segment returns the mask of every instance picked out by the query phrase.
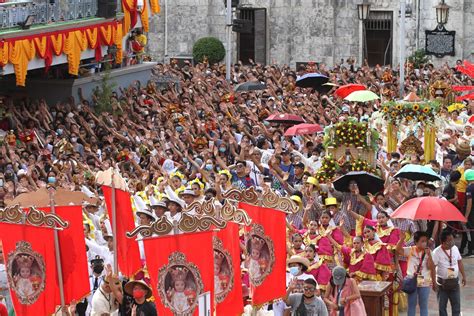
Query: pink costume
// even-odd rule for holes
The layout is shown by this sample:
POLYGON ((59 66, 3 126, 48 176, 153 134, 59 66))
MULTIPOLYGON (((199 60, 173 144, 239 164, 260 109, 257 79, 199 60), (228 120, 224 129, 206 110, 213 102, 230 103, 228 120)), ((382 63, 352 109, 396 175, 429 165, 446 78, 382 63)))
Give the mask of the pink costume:
POLYGON ((377 270, 389 272, 392 271, 392 257, 390 253, 385 244, 379 241, 371 240, 373 241, 366 241, 364 245, 366 252, 373 256, 375 262, 375 266, 377 270))
POLYGON ((326 262, 333 263, 336 258, 336 263, 338 263, 336 257, 337 251, 335 251, 331 242, 326 235, 330 235, 339 245, 343 245, 344 241, 344 237, 341 231, 338 227, 334 226, 329 226, 325 228, 321 225, 319 228, 319 237, 315 238, 318 248, 318 256, 326 262))
POLYGON ((387 244, 387 248, 390 250, 395 250, 397 244, 400 239, 400 230, 392 226, 387 226, 383 227, 378 224, 377 221, 364 218, 359 218, 356 222, 356 231, 357 235, 362 236, 362 231, 365 226, 371 226, 376 228, 376 232, 378 236, 383 243, 387 244))
MULTIPOLYGON (((344 306, 344 316, 367 316, 364 304, 362 298, 359 297, 358 299, 347 302, 344 306)), ((354 290, 353 289, 357 287, 357 282, 351 278, 347 278, 341 293, 340 297, 344 298, 353 295, 354 290)), ((333 303, 337 304, 337 290, 334 288, 332 288, 332 292, 329 297, 329 298, 333 303)), ((330 316, 335 316, 339 315, 339 312, 331 309, 330 316)))
POLYGON ((311 244, 316 245, 317 241, 319 235, 317 233, 312 235, 311 235, 309 230, 302 235, 304 244, 307 245, 311 244))
POLYGON ((348 247, 342 247, 341 251, 342 251, 345 266, 348 268, 350 274, 354 273, 357 281, 368 280, 376 280, 376 270, 375 266, 374 257, 369 253, 362 251, 357 254, 355 250, 348 247))
POLYGON ((325 290, 326 290, 327 284, 329 283, 331 276, 331 271, 323 261, 324 260, 320 260, 317 262, 311 262, 310 266, 306 272, 307 273, 313 275, 313 276, 316 280, 318 284, 320 289, 325 290))

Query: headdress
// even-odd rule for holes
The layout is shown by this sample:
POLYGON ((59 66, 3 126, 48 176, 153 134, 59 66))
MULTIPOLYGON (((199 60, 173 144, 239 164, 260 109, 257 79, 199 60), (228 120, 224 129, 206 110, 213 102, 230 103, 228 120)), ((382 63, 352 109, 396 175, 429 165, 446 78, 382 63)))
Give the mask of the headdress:
POLYGON ((179 281, 185 281, 188 271, 188 269, 184 267, 175 267, 171 272, 171 277, 174 282, 179 281))
POLYGON ((262 239, 258 237, 252 237, 251 241, 251 245, 252 249, 256 249, 260 251, 263 247, 265 245, 265 241, 262 239))
POLYGON ((199 178, 197 178, 189 182, 189 184, 190 186, 195 183, 198 184, 202 191, 204 189, 205 185, 201 182, 199 178))
POLYGON ((32 256, 24 254, 21 254, 15 259, 17 263, 20 268, 31 268, 32 265, 34 261, 34 259, 32 256))
POLYGON ((228 180, 230 181, 232 177, 231 173, 227 170, 222 170, 218 172, 219 175, 223 174, 227 176, 228 180))
POLYGON ((170 176, 171 178, 176 177, 181 178, 179 179, 184 180, 185 177, 184 174, 183 174, 179 171, 174 171, 176 172, 172 172, 170 176))

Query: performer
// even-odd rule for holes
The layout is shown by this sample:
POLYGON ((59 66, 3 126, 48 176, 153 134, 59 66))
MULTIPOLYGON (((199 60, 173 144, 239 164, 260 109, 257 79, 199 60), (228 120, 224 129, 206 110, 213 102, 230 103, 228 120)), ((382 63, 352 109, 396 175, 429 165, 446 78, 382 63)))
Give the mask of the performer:
POLYGON ((309 265, 308 270, 305 272, 314 276, 321 290, 325 291, 331 277, 331 272, 327 265, 320 259, 316 251, 316 248, 314 244, 310 244, 306 246, 305 251, 306 258, 309 260, 309 265))
POLYGON ((310 221, 308 226, 308 230, 303 234, 303 240, 304 244, 306 247, 313 244, 313 245, 316 244, 316 240, 319 235, 318 234, 318 225, 317 221, 310 221))
POLYGON ((379 273, 382 277, 382 279, 386 279, 388 275, 388 271, 392 271, 392 257, 390 253, 385 244, 380 241, 380 239, 376 238, 376 229, 372 226, 365 226, 363 234, 364 236, 364 246, 367 252, 373 256, 375 262, 375 266, 379 273))
POLYGON ((377 217, 377 221, 371 220, 364 217, 350 210, 350 214, 356 219, 356 235, 361 235, 363 230, 364 226, 372 226, 376 228, 377 235, 383 243, 387 244, 387 248, 390 250, 395 250, 397 244, 400 239, 400 229, 388 225, 389 217, 388 213, 382 210, 378 212, 377 217))
POLYGON ((318 229, 319 235, 316 239, 316 244, 318 247, 318 253, 319 257, 331 267, 338 263, 338 254, 337 249, 334 248, 328 236, 330 235, 339 245, 342 245, 344 241, 344 236, 340 228, 331 223, 332 215, 328 210, 322 212, 320 220, 320 224, 318 229))
POLYGON ((349 272, 349 276, 355 279, 358 283, 364 280, 376 280, 377 275, 375 265, 374 257, 363 248, 363 244, 362 237, 357 236, 353 238, 352 248, 344 246, 341 249, 343 255, 344 263, 347 268, 349 272))

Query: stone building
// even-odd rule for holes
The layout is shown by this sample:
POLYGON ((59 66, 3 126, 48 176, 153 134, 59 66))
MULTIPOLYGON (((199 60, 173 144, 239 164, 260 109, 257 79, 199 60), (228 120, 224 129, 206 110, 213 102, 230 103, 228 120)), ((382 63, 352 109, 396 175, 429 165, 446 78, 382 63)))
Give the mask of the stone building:
MULTIPOLYGON (((370 65, 387 64, 398 65, 400 34, 400 0, 367 0, 371 4, 369 18, 365 22, 359 21, 357 5, 363 0, 240 0, 239 8, 234 11, 234 18, 244 18, 252 21, 253 29, 251 34, 233 34, 232 51, 234 61, 241 60, 245 62, 250 58, 258 62, 267 63, 289 64, 293 66, 298 62, 316 61, 332 65, 350 57, 355 57, 359 65, 366 51, 370 65)), ((191 55, 193 43, 200 38, 206 36, 214 36, 225 42, 226 37, 224 0, 160 0, 162 9, 160 14, 154 17, 149 36, 149 51, 158 60, 166 60, 172 57, 191 55)), ((441 58, 431 57, 432 62, 439 65, 445 62, 452 64, 458 59, 474 59, 474 0, 444 0, 450 7, 448 21, 445 27, 448 31, 455 31, 455 55, 441 58)), ((440 0, 406 0, 407 6, 405 25, 406 32, 405 43, 407 57, 416 50, 425 47, 425 31, 435 29, 437 25, 435 6, 439 4, 440 0)))

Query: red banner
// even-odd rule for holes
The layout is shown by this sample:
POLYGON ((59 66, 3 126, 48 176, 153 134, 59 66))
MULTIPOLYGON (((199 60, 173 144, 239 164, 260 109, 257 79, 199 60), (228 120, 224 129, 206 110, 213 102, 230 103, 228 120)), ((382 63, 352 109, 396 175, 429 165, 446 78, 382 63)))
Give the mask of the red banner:
POLYGON ((0 238, 2 241, 7 275, 9 282, 11 295, 16 315, 18 316, 45 315, 50 315, 54 313, 56 306, 60 304, 56 264, 54 242, 53 229, 49 228, 40 228, 26 225, 8 224, 0 224, 0 238))
MULTIPOLYGON (((114 234, 114 238, 117 238, 117 253, 119 270, 127 277, 131 277, 142 268, 137 240, 126 237, 126 232, 132 231, 135 227, 131 203, 130 194, 124 190, 115 189, 116 215, 119 220, 117 222, 117 230, 114 234)), ((108 186, 102 186, 102 189, 112 227, 115 220, 112 215, 112 188, 108 186)))
POLYGON ((245 245, 248 253, 245 265, 249 272, 249 276, 251 287, 252 303, 255 305, 260 305, 272 300, 281 298, 285 295, 286 287, 286 213, 272 209, 251 205, 244 203, 239 203, 239 208, 245 210, 252 219, 252 224, 247 228, 248 232, 245 241, 245 245))
POLYGON ((214 290, 216 302, 216 315, 240 315, 243 313, 242 282, 240 264, 240 249, 239 228, 238 224, 229 222, 226 228, 218 232, 214 238, 214 290))
POLYGON ((208 307, 213 311, 214 275, 212 231, 202 232, 145 239, 144 243, 148 272, 150 276, 157 309, 159 315, 199 315, 199 309, 203 304, 199 304, 207 299, 205 293, 209 294, 210 303, 208 307))
MULTIPOLYGON (((79 301, 90 293, 90 289, 88 265, 87 256, 85 250, 86 249, 82 216, 82 206, 63 206, 55 208, 56 214, 64 220, 69 222, 68 228, 58 232, 61 257, 65 301, 67 305, 73 300, 79 301)), ((49 208, 43 210, 49 213, 49 208)))

